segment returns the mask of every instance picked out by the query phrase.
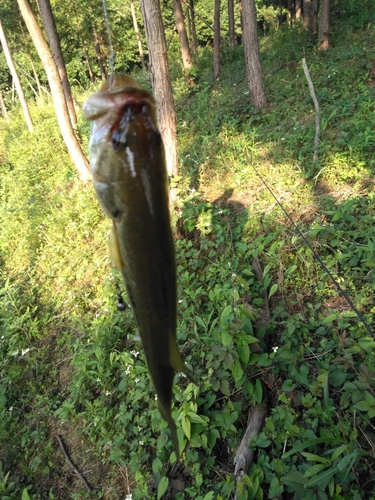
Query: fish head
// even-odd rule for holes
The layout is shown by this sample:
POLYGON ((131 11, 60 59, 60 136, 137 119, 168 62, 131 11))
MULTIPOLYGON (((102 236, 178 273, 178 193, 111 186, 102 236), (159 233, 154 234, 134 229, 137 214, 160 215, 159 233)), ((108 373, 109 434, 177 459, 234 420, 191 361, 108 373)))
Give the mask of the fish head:
POLYGON ((90 155, 90 165, 94 187, 103 209, 107 216, 114 220, 126 207, 120 206, 124 190, 119 187, 129 182, 137 176, 137 169, 143 168, 142 156, 147 157, 145 148, 150 152, 150 158, 156 149, 159 151, 163 149, 159 132, 156 125, 156 110, 154 98, 150 93, 141 88, 139 84, 129 77, 121 74, 113 77, 105 82, 100 90, 90 96, 83 106, 83 116, 91 122, 91 130, 89 147, 90 155))

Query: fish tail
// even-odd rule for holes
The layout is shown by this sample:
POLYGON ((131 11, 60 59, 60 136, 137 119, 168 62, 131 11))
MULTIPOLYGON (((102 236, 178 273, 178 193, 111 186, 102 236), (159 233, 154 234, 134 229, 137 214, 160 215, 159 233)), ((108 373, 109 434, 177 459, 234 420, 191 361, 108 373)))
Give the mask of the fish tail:
POLYGON ((179 350, 175 339, 173 335, 170 335, 170 362, 175 371, 184 373, 189 380, 196 385, 198 384, 192 372, 188 369, 184 363, 179 350))
POLYGON ((159 410, 163 418, 167 421, 171 434, 173 444, 177 459, 181 458, 180 457, 179 446, 177 435, 177 431, 175 423, 171 415, 171 412, 169 408, 167 408, 161 404, 159 400, 158 399, 158 404, 159 410))

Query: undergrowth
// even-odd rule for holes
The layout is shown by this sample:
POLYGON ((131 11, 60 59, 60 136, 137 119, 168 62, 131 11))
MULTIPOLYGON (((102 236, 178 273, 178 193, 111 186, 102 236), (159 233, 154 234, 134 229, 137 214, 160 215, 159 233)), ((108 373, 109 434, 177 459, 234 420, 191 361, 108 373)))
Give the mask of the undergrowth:
MULTIPOLYGON (((189 86, 177 71, 174 87, 179 123, 180 178, 174 179, 180 197, 173 208, 178 274, 178 343, 187 363, 201 383, 196 388, 181 373, 175 377, 173 417, 177 424, 182 458, 176 461, 166 423, 160 417, 141 347, 134 339, 136 327, 130 307, 123 312, 116 310, 116 287, 122 280, 111 264, 106 243, 109 223, 102 215, 91 186, 83 186, 70 164, 60 138, 51 107, 31 108, 37 131, 29 136, 16 109, 0 129, 0 227, 0 499, 164 498, 217 500, 233 498, 236 490, 232 459, 246 428, 248 415, 255 403, 267 409, 264 428, 251 444, 255 457, 236 498, 350 499, 375 498, 375 341, 325 273, 261 180, 259 173, 291 215, 308 241, 372 328, 374 310, 375 197, 373 192, 374 110, 374 87, 369 74, 375 26, 356 12, 349 39, 337 25, 333 34, 335 47, 324 53, 315 52, 315 41, 298 25, 260 38, 268 104, 261 112, 250 105, 241 48, 223 51, 221 78, 213 81, 210 49, 203 50, 196 62, 195 86, 189 86), (300 61, 305 55, 321 108, 322 131, 318 163, 313 166, 314 113, 300 61), (88 493, 66 464, 55 436, 61 435, 71 456, 95 492, 88 493), (252 267, 253 259, 259 259, 264 273, 261 280, 252 267), (269 300, 271 319, 264 326, 265 294, 269 300)), ((80 129, 87 146, 88 125, 80 122, 80 129)), ((353 14, 347 1, 347 16, 353 14)))

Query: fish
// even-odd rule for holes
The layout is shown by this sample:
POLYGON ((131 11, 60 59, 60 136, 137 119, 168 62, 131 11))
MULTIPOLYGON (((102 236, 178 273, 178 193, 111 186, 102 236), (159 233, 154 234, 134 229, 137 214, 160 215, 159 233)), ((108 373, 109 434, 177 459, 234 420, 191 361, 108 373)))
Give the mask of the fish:
POLYGON ((116 74, 106 81, 99 91, 91 95, 83 106, 83 116, 92 123, 89 145, 90 167, 95 192, 103 211, 113 222, 109 238, 110 256, 121 272, 129 300, 134 313, 150 374, 157 396, 158 405, 161 415, 168 423, 176 456, 180 457, 176 426, 171 414, 173 380, 176 372, 183 372, 194 385, 196 381, 191 372, 185 365, 176 342, 177 308, 177 284, 174 240, 171 228, 169 205, 169 186, 162 139, 157 127, 155 99, 128 75, 116 74))

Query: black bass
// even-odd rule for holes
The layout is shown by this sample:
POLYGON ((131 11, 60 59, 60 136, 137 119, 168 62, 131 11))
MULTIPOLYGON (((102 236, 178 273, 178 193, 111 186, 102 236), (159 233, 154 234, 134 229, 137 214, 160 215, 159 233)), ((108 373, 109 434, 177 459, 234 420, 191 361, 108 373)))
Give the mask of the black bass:
POLYGON ((175 372, 180 370, 195 384, 192 375, 185 366, 176 343, 176 319, 177 297, 176 271, 174 242, 170 224, 168 180, 165 164, 163 143, 156 125, 155 101, 153 97, 132 79, 124 75, 115 75, 102 86, 101 90, 91 95, 83 106, 84 117, 92 122, 89 147, 91 172, 96 193, 104 212, 113 222, 110 238, 111 257, 122 273, 128 296, 135 315, 148 366, 157 395, 160 412, 169 425, 177 458, 179 454, 176 427, 171 415, 172 386, 175 372))

